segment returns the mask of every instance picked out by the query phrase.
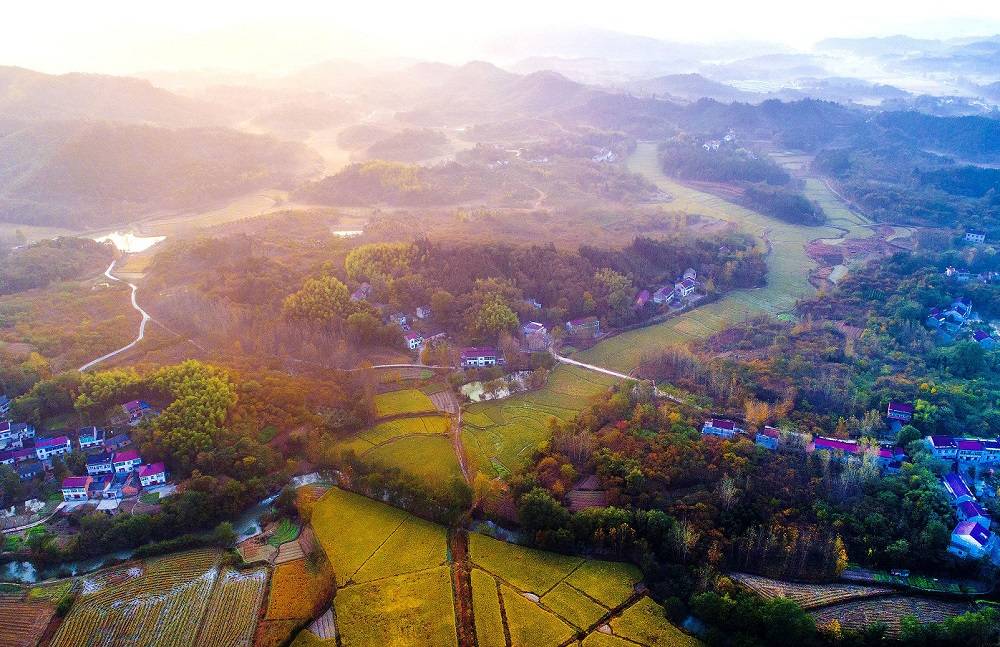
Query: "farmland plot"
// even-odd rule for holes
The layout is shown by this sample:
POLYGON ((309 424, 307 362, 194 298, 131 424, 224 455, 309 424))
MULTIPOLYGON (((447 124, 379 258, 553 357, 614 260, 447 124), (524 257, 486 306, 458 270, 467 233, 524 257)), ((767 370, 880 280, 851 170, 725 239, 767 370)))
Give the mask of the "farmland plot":
POLYGON ((363 459, 394 468, 413 475, 424 482, 444 483, 452 478, 460 478, 462 473, 450 440, 444 436, 421 436, 415 435, 402 438, 377 446, 361 455, 363 459))
POLYGON ((41 602, 23 602, 10 599, 0 600, 0 645, 7 647, 33 647, 37 645, 49 623, 55 614, 55 606, 49 603, 41 602))
POLYGON ((804 584, 785 582, 751 574, 735 573, 729 577, 767 600, 783 596, 794 601, 805 609, 813 609, 824 606, 859 599, 884 596, 894 593, 893 589, 869 586, 848 584, 804 584))
POLYGON ((913 615, 922 623, 940 622, 970 610, 968 602, 911 596, 897 595, 880 598, 855 600, 827 606, 810 612, 818 624, 824 624, 836 619, 845 628, 861 629, 875 623, 884 623, 890 635, 898 635, 901 619, 908 615, 913 615))
POLYGON ((374 397, 376 414, 380 418, 408 414, 435 413, 437 409, 429 397, 420 391, 413 389, 406 389, 377 395, 374 397))
POLYGON ((257 622, 257 613, 263 601, 268 574, 266 569, 260 568, 245 572, 228 569, 220 575, 198 639, 197 647, 214 647, 220 645, 235 647, 251 647, 257 622))

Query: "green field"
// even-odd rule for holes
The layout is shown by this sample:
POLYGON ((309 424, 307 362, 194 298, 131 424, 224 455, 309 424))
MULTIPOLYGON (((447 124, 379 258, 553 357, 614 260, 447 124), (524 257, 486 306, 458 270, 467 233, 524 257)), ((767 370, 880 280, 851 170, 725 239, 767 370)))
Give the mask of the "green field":
POLYGON ((376 395, 374 399, 377 418, 409 414, 433 413, 437 410, 430 398, 419 390, 413 389, 405 389, 376 395))
POLYGON ((451 422, 447 416, 436 415, 411 418, 404 418, 385 421, 378 424, 372 428, 359 433, 357 437, 373 445, 377 445, 395 439, 413 435, 442 435, 447 434, 451 422))
MULTIPOLYGON (((862 237, 868 235, 865 221, 845 208, 821 182, 807 181, 807 193, 830 212, 831 225, 814 227, 795 225, 766 216, 714 196, 682 185, 665 176, 659 168, 655 144, 640 143, 628 163, 629 169, 642 175, 673 197, 664 206, 668 209, 706 216, 735 223, 764 242, 764 236, 772 247, 767 262, 769 269, 766 287, 731 292, 717 301, 680 314, 662 323, 621 334, 600 343, 591 349, 573 354, 575 359, 622 372, 629 372, 640 364, 644 357, 652 356, 670 345, 704 338, 751 317, 763 314, 776 315, 789 312, 798 300, 815 292, 808 279, 816 264, 806 253, 806 243, 818 238, 839 239, 847 228, 851 236, 862 237)), ((553 371, 547 384, 542 389, 496 402, 471 405, 463 419, 462 440, 473 467, 494 476, 517 471, 527 463, 534 448, 549 437, 546 423, 549 417, 569 418, 585 408, 591 400, 615 382, 614 378, 564 365, 553 371)))
POLYGON ((362 455, 364 459, 389 467, 394 467, 411 474, 425 481, 444 482, 454 477, 463 476, 450 440, 443 436, 408 436, 373 448, 362 455))

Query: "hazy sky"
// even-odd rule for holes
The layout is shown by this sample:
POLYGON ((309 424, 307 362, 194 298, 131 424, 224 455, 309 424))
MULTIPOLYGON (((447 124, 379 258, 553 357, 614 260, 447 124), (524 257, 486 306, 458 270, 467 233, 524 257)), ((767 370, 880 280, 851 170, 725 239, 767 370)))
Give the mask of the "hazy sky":
POLYGON ((561 0, 411 0, 406 2, 377 0, 244 0, 240 2, 208 0, 91 0, 36 0, 4 6, 0 31, 0 64, 17 65, 53 72, 76 70, 121 73, 152 69, 227 68, 270 73, 329 58, 403 56, 457 60, 472 58, 488 39, 520 30, 598 28, 682 41, 756 40, 788 43, 803 48, 824 37, 906 34, 923 37, 982 35, 1000 32, 1000 0, 953 0, 949 2, 915 0, 845 0, 809 3, 798 0, 717 1, 561 0))

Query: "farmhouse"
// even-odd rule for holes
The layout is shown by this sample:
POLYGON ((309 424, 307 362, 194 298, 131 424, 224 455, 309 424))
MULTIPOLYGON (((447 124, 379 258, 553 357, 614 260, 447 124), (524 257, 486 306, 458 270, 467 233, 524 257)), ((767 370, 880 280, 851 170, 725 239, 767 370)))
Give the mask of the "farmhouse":
POLYGON ((690 278, 685 278, 675 284, 674 289, 675 294, 680 298, 685 298, 692 294, 696 290, 697 284, 695 280, 690 278))
POLYGON ((998 342, 987 332, 983 330, 976 330, 973 334, 973 340, 985 349, 992 350, 998 346, 998 342))
POLYGON ((965 521, 971 521, 977 523, 985 528, 989 529, 991 525, 991 520, 987 513, 977 502, 971 501, 966 501, 957 505, 956 511, 960 520, 965 521))
POLYGON ((974 521, 963 521, 958 523, 952 533, 948 551, 960 557, 978 559, 991 554, 997 543, 996 538, 990 531, 974 521))
POLYGON ((701 432, 704 435, 713 435, 725 438, 731 438, 739 433, 744 433, 744 430, 733 421, 725 419, 719 419, 713 418, 706 421, 703 425, 701 432))
POLYGON ((45 460, 53 456, 68 454, 71 450, 71 446, 69 438, 65 436, 60 436, 56 437, 38 439, 35 444, 35 454, 39 460, 45 460))
POLYGON ((522 325, 521 330, 529 351, 536 352, 543 351, 547 349, 551 343, 551 338, 545 325, 539 322, 532 321, 522 325))
POLYGON ((96 448, 103 446, 105 438, 105 430, 92 426, 79 429, 78 440, 81 450, 96 448))
POLYGON ((571 335, 578 338, 597 338, 600 334, 600 320, 592 316, 590 317, 576 319, 566 322, 565 327, 566 331, 571 335))
POLYGON ((419 333, 411 332, 404 335, 404 339, 410 351, 411 350, 416 350, 422 347, 425 339, 419 333))
POLYGON ((980 244, 985 242, 986 236, 986 232, 981 230, 968 230, 965 232, 964 239, 966 241, 975 244, 980 244))
POLYGON ((34 426, 26 423, 13 423, 7 421, 0 423, 0 448, 18 448, 23 447, 23 440, 35 437, 35 430, 34 426))
POLYGON ((819 436, 814 440, 813 447, 813 451, 821 451, 840 452, 844 454, 857 454, 860 449, 858 442, 854 440, 847 440, 824 437, 819 436))
POLYGON ((649 290, 643 290, 639 292, 635 299, 634 306, 635 309, 640 309, 644 307, 650 300, 651 296, 649 290))
POLYGON ((127 424, 130 426, 135 426, 141 423, 144 418, 153 414, 152 407, 146 402, 142 400, 133 400, 122 405, 122 408, 127 418, 127 424))
POLYGON ((111 473, 113 470, 114 455, 109 453, 101 453, 99 454, 89 455, 86 460, 86 466, 88 474, 95 476, 111 473))
POLYGON ((106 451, 118 451, 132 444, 130 436, 127 434, 119 434, 105 439, 104 447, 106 451))
POLYGON ((974 439, 956 439, 957 451, 957 457, 959 461, 974 462, 979 462, 984 458, 985 450, 982 442, 974 439))
POLYGON ((366 301, 370 297, 372 290, 372 286, 368 283, 364 281, 351 295, 351 301, 357 302, 358 301, 366 301))
POLYGON ((755 439, 756 444, 770 450, 777 450, 780 437, 780 432, 776 427, 766 426, 756 434, 755 439))
POLYGON ((143 462, 137 450, 127 450, 123 452, 115 454, 113 458, 113 467, 115 472, 130 472, 139 466, 143 462))
POLYGON ((942 482, 945 488, 954 500, 955 504, 959 504, 965 501, 975 501, 975 498, 965 481, 959 474, 952 472, 943 477, 942 482))
POLYGON ((43 473, 44 469, 43 465, 37 461, 29 461, 16 466, 15 470, 21 482, 30 480, 43 473))
POLYGON ((891 421, 898 421, 904 424, 909 423, 912 419, 914 411, 913 405, 908 403, 893 402, 889 402, 886 415, 887 419, 891 421))
POLYGON ((468 347, 461 350, 460 358, 462 367, 482 367, 493 366, 504 363, 503 358, 499 356, 493 347, 468 347))
POLYGON ((664 304, 669 302, 675 295, 674 288, 671 286, 663 286, 655 291, 652 297, 653 302, 657 304, 664 304))
POLYGON ((521 326, 522 334, 527 337, 533 334, 540 333, 544 334, 548 332, 546 326, 540 322, 530 321, 521 326))
POLYGON ((63 480, 61 488, 64 501, 88 501, 88 490, 94 479, 90 476, 76 476, 70 477, 63 480))
POLYGON ((942 459, 953 459, 957 457, 957 445, 951 436, 927 436, 925 440, 933 456, 942 459))
POLYGON ((155 463, 148 465, 144 465, 140 467, 138 473, 140 482, 143 487, 147 487, 153 485, 166 483, 166 473, 163 463, 155 463))

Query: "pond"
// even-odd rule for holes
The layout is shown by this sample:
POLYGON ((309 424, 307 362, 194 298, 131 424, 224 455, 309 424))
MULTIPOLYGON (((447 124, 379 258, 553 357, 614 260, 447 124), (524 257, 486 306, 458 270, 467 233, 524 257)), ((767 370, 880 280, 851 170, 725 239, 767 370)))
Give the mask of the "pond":
POLYGON ((335 236, 347 238, 359 236, 363 234, 363 230, 335 230, 332 232, 335 236))
POLYGON ((507 381, 505 386, 491 393, 486 393, 484 387, 484 383, 480 381, 470 382, 461 386, 460 392, 472 402, 478 402, 486 400, 496 400, 506 398, 512 394, 526 390, 528 377, 531 375, 531 371, 519 371, 500 379, 507 381))
POLYGON ((95 241, 100 242, 110 241, 121 251, 127 253, 136 253, 144 251, 156 244, 165 240, 166 236, 151 236, 145 237, 136 235, 132 232, 122 232, 116 231, 111 233, 94 238, 95 241))

